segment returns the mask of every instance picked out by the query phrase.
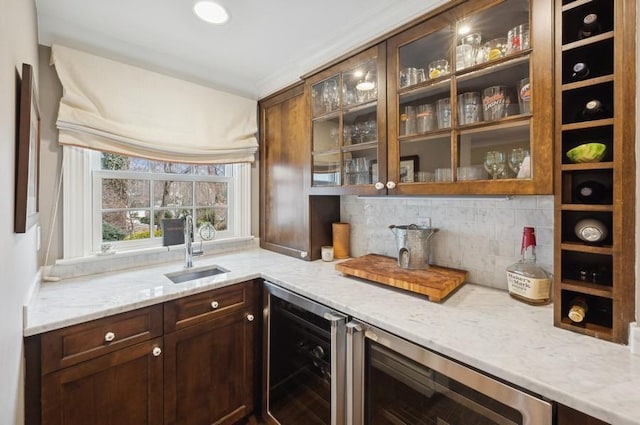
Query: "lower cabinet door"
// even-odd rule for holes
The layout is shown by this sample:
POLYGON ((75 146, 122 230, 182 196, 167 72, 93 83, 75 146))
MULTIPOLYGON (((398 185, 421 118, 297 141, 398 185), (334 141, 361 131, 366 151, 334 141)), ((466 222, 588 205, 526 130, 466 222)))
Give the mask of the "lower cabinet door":
POLYGON ((42 381, 42 425, 122 425, 126 424, 147 425, 162 425, 163 368, 162 337, 113 352, 43 376, 42 381))
POLYGON ((244 312, 237 312, 221 317, 168 334, 164 336, 165 354, 165 424, 183 425, 232 424, 252 413, 254 406, 254 351, 255 327, 254 316, 244 312))

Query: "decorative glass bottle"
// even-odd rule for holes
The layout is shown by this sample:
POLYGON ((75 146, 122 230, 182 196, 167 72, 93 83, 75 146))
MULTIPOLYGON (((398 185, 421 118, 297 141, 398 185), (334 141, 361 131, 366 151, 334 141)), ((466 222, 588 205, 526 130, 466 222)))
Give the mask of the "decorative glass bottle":
POLYGON ((507 267, 507 279, 509 292, 512 297, 516 299, 530 304, 537 305, 548 304, 551 300, 551 281, 547 273, 540 267, 536 263, 536 257, 535 253, 536 241, 533 227, 524 227, 521 248, 521 257, 520 261, 507 267))

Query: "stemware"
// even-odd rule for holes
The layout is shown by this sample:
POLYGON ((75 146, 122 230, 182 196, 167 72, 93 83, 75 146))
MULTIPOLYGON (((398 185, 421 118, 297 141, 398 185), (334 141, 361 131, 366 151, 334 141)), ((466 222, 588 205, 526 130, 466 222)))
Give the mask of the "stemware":
POLYGON ((517 176, 523 161, 525 157, 529 156, 529 153, 527 149, 519 148, 515 148, 510 151, 508 162, 509 160, 509 167, 517 176))
POLYGON ((498 179, 505 170, 506 165, 506 161, 505 154, 499 151, 490 151, 485 154, 484 166, 487 171, 492 177, 494 179, 498 179))
POLYGON ((336 108, 338 103, 338 89, 337 80, 331 79, 324 82, 323 89, 323 99, 325 107, 325 112, 330 112, 336 108))

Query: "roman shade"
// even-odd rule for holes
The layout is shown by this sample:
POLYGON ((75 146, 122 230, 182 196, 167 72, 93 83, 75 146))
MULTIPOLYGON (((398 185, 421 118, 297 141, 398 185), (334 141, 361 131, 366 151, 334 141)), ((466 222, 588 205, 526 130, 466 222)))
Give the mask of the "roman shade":
POLYGON ((131 156, 167 161, 190 163, 229 163, 254 161, 257 148, 257 101, 231 94, 62 46, 53 44, 51 58, 63 87, 56 124, 59 130, 59 143, 131 156))

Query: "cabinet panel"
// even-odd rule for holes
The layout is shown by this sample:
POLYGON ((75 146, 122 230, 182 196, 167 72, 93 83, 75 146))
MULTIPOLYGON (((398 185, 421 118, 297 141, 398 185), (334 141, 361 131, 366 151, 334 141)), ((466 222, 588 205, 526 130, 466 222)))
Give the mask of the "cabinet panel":
POLYGON ((185 328, 165 336, 165 424, 230 424, 250 414, 254 407, 255 369, 255 341, 257 325, 254 319, 248 321, 248 314, 258 315, 252 309, 235 313, 193 326, 185 328))
POLYGON ((163 380, 162 355, 154 355, 153 350, 162 348, 162 340, 159 338, 116 351, 94 359, 42 376, 42 425, 84 425, 89 424, 102 425, 123 424, 158 425, 162 424, 162 384, 163 380))
POLYGON ((556 424, 559 425, 608 425, 607 423, 598 419, 592 417, 583 413, 560 404, 557 404, 557 419, 556 424))

